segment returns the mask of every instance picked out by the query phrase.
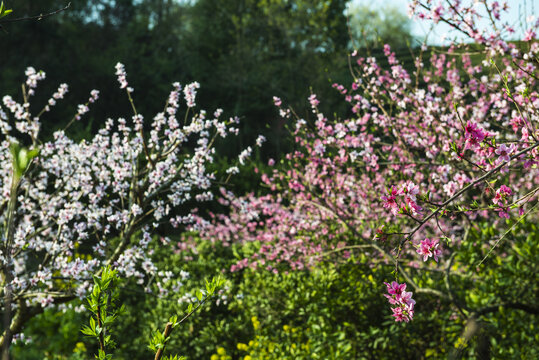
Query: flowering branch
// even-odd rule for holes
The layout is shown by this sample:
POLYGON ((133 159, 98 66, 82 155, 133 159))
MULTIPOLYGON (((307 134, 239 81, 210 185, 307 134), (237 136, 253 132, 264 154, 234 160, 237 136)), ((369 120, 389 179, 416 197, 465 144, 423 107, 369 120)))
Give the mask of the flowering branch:
POLYGON ((441 204, 436 209, 423 219, 419 221, 419 223, 399 244, 396 258, 395 259, 395 265, 396 271, 398 268, 398 262, 399 256, 402 250, 403 245, 412 238, 415 233, 420 230, 422 226, 426 224, 429 220, 435 216, 448 205, 479 183, 487 179, 508 164, 514 159, 519 157, 524 154, 529 152, 539 146, 539 142, 538 142, 522 150, 516 154, 512 156, 510 160, 502 163, 497 166, 480 177, 471 182, 470 184, 464 187, 460 190, 454 195, 441 204))

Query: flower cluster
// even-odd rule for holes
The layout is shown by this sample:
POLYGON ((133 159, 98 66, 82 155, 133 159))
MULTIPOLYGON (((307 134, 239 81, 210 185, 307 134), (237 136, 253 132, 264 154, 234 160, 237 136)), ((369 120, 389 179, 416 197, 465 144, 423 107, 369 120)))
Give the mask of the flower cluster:
POLYGON ((497 162, 506 162, 510 161, 510 155, 514 152, 515 148, 516 148, 514 144, 511 144, 509 147, 505 144, 501 144, 495 151, 495 152, 499 157, 497 162))
POLYGON ((420 242, 420 243, 417 247, 417 253, 423 256, 423 261, 427 261, 428 257, 433 257, 436 262, 438 261, 438 258, 442 253, 441 249, 438 248, 439 244, 439 240, 426 238, 420 242))
POLYGON ((391 284, 384 282, 387 287, 388 294, 383 294, 388 300, 392 307, 393 316, 397 322, 403 321, 408 322, 412 320, 414 315, 414 307, 416 302, 412 298, 413 292, 405 292, 407 284, 400 284, 394 280, 391 284))
POLYGON ((115 67, 116 69, 116 73, 118 81, 120 84, 120 88, 127 88, 128 85, 126 72, 125 70, 125 66, 121 63, 118 62, 115 67))
POLYGON ((26 85, 28 88, 28 95, 30 96, 34 95, 34 90, 37 86, 38 82, 45 79, 47 77, 46 76, 45 72, 41 71, 37 71, 32 67, 28 67, 25 72, 25 74, 27 77, 26 81, 26 85))
POLYGON ((498 211, 500 217, 509 219, 510 217, 508 213, 507 201, 507 197, 511 195, 512 194, 512 190, 508 187, 504 185, 501 185, 501 186, 496 192, 495 196, 493 200, 493 203, 499 207, 495 210, 498 211))
POLYGON ((400 213, 404 213, 414 215, 421 215, 422 208, 417 204, 417 196, 419 193, 419 187, 409 180, 400 187, 401 188, 396 189, 393 187, 388 190, 388 196, 383 195, 381 198, 383 202, 383 207, 389 210, 394 216, 400 213), (398 196, 402 197, 402 201, 398 201, 398 196))
MULTIPOLYGON (((306 99, 311 106, 310 118, 292 118, 292 113, 276 96, 273 101, 284 121, 295 121, 291 125, 295 148, 280 160, 279 164, 260 176, 269 193, 259 196, 249 195, 238 198, 227 192, 221 201, 231 209, 227 214, 214 215, 201 232, 203 238, 229 245, 250 243, 233 270, 258 267, 273 271, 288 271, 313 266, 319 259, 340 261, 350 256, 350 251, 364 251, 374 267, 397 262, 401 274, 417 266, 418 251, 424 260, 460 252, 469 225, 483 220, 500 232, 506 226, 498 217, 513 217, 513 209, 518 207, 521 214, 535 205, 539 192, 539 99, 536 77, 529 75, 537 72, 538 42, 520 45, 505 42, 499 33, 476 29, 482 22, 463 25, 458 9, 462 10, 463 18, 479 19, 472 7, 465 7, 465 1, 448 1, 455 9, 427 1, 415 1, 412 10, 417 16, 453 24, 466 32, 485 48, 484 58, 471 57, 467 50, 468 44, 453 44, 445 52, 434 51, 427 58, 423 57, 424 48, 416 52, 414 71, 408 71, 388 45, 384 47, 384 58, 360 57, 356 51, 352 55, 354 78, 349 86, 333 85, 349 106, 349 118, 331 120, 321 111, 324 103, 312 95, 306 99), (508 185, 498 190, 492 207, 492 185, 497 181, 508 185), (443 237, 453 240, 442 251, 437 240, 443 237), (514 197, 513 204, 506 200, 509 195, 514 197)), ((491 243, 477 244, 477 251, 489 250, 491 243)), ((491 7, 491 14, 504 13, 504 7, 491 7)))
MULTIPOLYGON (((148 126, 143 126, 144 116, 135 113, 131 119, 107 119, 101 129, 91 138, 81 141, 72 140, 64 130, 55 131, 51 140, 41 143, 38 139, 41 114, 67 93, 68 85, 62 84, 38 115, 32 115, 29 102, 20 103, 5 95, 0 111, 0 191, 3 195, 0 205, 0 224, 6 224, 2 230, 4 247, 0 255, 2 278, 7 280, 17 304, 13 316, 20 316, 19 312, 59 305, 75 297, 83 298, 91 286, 92 275, 102 266, 111 265, 123 276, 143 285, 149 278, 159 294, 166 295, 165 285, 180 275, 159 271, 153 263, 151 245, 156 231, 164 227, 186 225, 196 220, 192 215, 192 205, 214 199, 212 185, 216 174, 207 170, 215 155, 212 138, 226 137, 236 120, 221 120, 217 110, 214 118, 194 109, 197 83, 186 86, 187 115, 181 114, 183 126, 177 121, 180 86, 174 83, 165 111, 156 115, 148 126), (29 150, 16 144, 27 135, 34 140, 29 150), (14 169, 20 169, 16 178, 14 169)), ((45 79, 45 73, 29 68, 27 72, 26 90, 35 88, 37 81, 45 79)), ((121 89, 126 89, 130 102, 132 89, 128 88, 125 67, 119 62, 115 67, 121 89)), ((73 119, 79 119, 99 97, 99 91, 93 90, 87 103, 79 106, 73 119)), ((170 240, 162 239, 163 246, 169 244, 170 240)))
POLYGON ((470 149, 474 150, 478 148, 481 143, 486 137, 488 134, 474 123, 468 122, 465 128, 465 150, 470 149))
POLYGON ((188 85, 183 89, 186 102, 188 107, 191 108, 195 106, 196 104, 195 100, 197 91, 200 87, 200 85, 198 82, 194 82, 188 85))

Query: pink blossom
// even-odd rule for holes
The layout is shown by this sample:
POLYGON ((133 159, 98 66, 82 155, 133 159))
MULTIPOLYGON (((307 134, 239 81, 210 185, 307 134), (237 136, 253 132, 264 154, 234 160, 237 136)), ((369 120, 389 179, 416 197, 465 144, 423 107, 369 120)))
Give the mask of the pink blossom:
POLYGON ((409 196, 406 196, 404 197, 407 208, 412 214, 413 215, 421 215, 421 213, 422 207, 419 206, 413 198, 409 196))
POLYGON ((434 8, 432 12, 431 17, 434 22, 434 23, 438 23, 441 18, 442 13, 443 9, 444 8, 440 5, 435 8, 434 8))
POLYGON ((536 33, 532 30, 534 29, 528 29, 524 34, 524 38, 521 40, 526 41, 531 41, 535 39, 536 37, 536 33))
POLYGON ((405 194, 411 199, 411 200, 416 201, 416 196, 419 192, 419 187, 412 182, 408 180, 403 186, 400 193, 405 194))
POLYGON ((398 307, 395 307, 391 309, 393 313, 392 316, 394 317, 396 322, 402 322, 400 321, 408 322, 412 320, 413 320, 414 312, 415 300, 413 303, 405 304, 398 307))
POLYGON ((384 202, 382 206, 387 209, 390 210, 393 215, 397 215, 397 214, 399 210, 399 206, 396 201, 396 196, 398 192, 396 189, 392 188, 389 192, 388 196, 381 196, 381 198, 384 202))
POLYGON ((384 295, 389 298, 391 295, 399 296, 399 299, 402 293, 406 288, 406 283, 400 284, 394 280, 390 285, 390 283, 384 282, 387 288, 387 291, 389 295, 384 295))
MULTIPOLYGON (((237 198, 228 194, 221 200, 231 207, 226 214, 216 215, 202 232, 200 237, 224 244, 254 242, 260 245, 260 250, 249 256, 244 267, 255 266, 273 271, 277 268, 297 269, 314 265, 322 253, 336 249, 338 243, 349 240, 362 244, 380 238, 389 249, 399 243, 394 231, 410 231, 426 218, 417 234, 428 232, 433 240, 418 241, 417 252, 425 262, 432 257, 436 262, 442 254, 441 235, 459 236, 469 220, 490 222, 497 231, 506 231, 505 224, 496 217, 509 217, 511 195, 520 198, 539 185, 536 166, 539 153, 538 148, 510 161, 512 155, 534 143, 539 97, 536 91, 536 81, 527 75, 536 68, 532 59, 539 51, 539 45, 531 43, 528 49, 519 50, 501 38, 510 28, 501 23, 498 32, 488 28, 475 8, 462 2, 428 1, 415 1, 411 8, 416 16, 432 18, 442 17, 465 30, 471 40, 480 42, 486 59, 495 57, 500 71, 490 71, 488 61, 478 63, 455 49, 468 45, 455 43, 447 50, 448 54, 433 54, 427 58, 417 59, 413 70, 400 64, 389 46, 383 47, 388 62, 370 58, 353 58, 356 78, 347 86, 334 84, 350 114, 349 118, 332 118, 313 107, 312 122, 294 117, 291 111, 281 110, 281 121, 293 124, 295 146, 276 166, 260 176, 268 191, 267 195, 257 196, 250 194, 237 198), (422 205, 432 211, 459 192, 459 196, 435 217, 421 218, 422 205), (352 240, 346 232, 346 226, 334 226, 339 220, 360 231, 352 240), (491 173, 485 181, 475 181, 501 162, 507 162, 501 171, 491 173), (494 179, 508 186, 490 191, 494 179), (484 206, 484 196, 493 198, 494 207, 484 206), (507 142, 495 145, 490 138, 507 142), (507 95, 506 82, 513 96, 507 95), (417 75, 421 80, 418 84, 413 80, 417 75), (385 233, 381 224, 389 225, 385 233)), ((396 321, 410 321, 414 311, 412 297, 400 283, 388 284, 387 297, 396 321)), ((419 265, 419 258, 401 254, 399 261, 411 266, 419 265)), ((495 21, 505 6, 489 1, 495 21)), ((21 117, 25 108, 6 100, 21 117)), ((370 266, 394 259, 381 257, 370 266)), ((450 250, 459 251, 462 245, 456 241, 450 250)), ((281 99, 275 98, 276 105, 281 106, 281 99)))
POLYGON ((494 210, 497 212, 498 212, 499 217, 509 219, 510 217, 509 213, 509 209, 505 207, 500 207, 494 210))
POLYGON ((506 186, 505 185, 501 185, 501 186, 496 192, 496 194, 493 200, 493 204, 500 205, 505 204, 505 201, 506 197, 512 194, 512 190, 506 186))
POLYGON ((320 103, 315 94, 311 94, 308 99, 312 107, 314 108, 320 104, 318 103, 320 103))
POLYGON ((474 123, 468 122, 465 128, 466 145, 465 149, 474 148, 478 146, 485 138, 487 134, 484 130, 480 128, 474 123))
POLYGON ((512 144, 508 148, 505 144, 501 144, 495 151, 496 154, 499 155, 499 160, 507 162, 510 161, 510 155, 514 150, 516 145, 512 144))
POLYGON ((438 261, 438 257, 441 256, 441 251, 442 250, 438 249, 439 241, 435 239, 430 240, 429 238, 425 238, 425 240, 422 240, 419 245, 417 249, 417 253, 423 256, 423 261, 427 261, 428 257, 433 257, 436 262, 438 261))
POLYGON ((393 316, 397 322, 402 321, 408 322, 413 319, 414 311, 415 301, 416 300, 412 299, 413 293, 405 291, 406 287, 406 283, 400 284, 395 281, 394 280, 391 284, 384 282, 385 286, 386 284, 388 294, 383 294, 388 300, 391 305, 395 305, 392 308, 393 316))

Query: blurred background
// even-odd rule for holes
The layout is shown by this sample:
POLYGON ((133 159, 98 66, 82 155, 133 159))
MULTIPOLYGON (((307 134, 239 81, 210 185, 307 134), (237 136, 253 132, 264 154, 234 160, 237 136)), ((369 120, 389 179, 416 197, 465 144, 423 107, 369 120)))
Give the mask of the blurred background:
MULTIPOLYGON (((279 96, 301 116, 309 117, 307 97, 313 92, 323 99, 322 108, 331 114, 340 112, 341 95, 330 86, 333 82, 348 83, 350 79, 347 57, 353 48, 380 54, 380 44, 388 43, 404 56, 410 56, 409 48, 419 44, 412 34, 412 24, 398 2, 390 2, 382 9, 362 2, 342 0, 183 0, 74 0, 67 11, 39 21, 29 21, 4 24, 0 37, 0 94, 20 95, 20 85, 24 80, 24 70, 29 66, 45 71, 48 79, 38 89, 33 105, 40 109, 60 83, 69 83, 70 91, 66 100, 44 118, 43 137, 49 136, 72 118, 78 104, 86 102, 92 89, 101 90, 101 98, 71 132, 72 136, 82 138, 96 131, 108 117, 129 116, 130 108, 124 92, 119 89, 114 72, 116 62, 125 63, 129 85, 135 89, 134 99, 140 112, 145 115, 147 122, 164 107, 164 103, 174 81, 184 84, 194 81, 201 83, 198 104, 209 112, 221 107, 227 116, 239 116, 242 120, 240 140, 222 150, 231 156, 252 143, 258 134, 263 133, 270 141, 264 148, 263 157, 277 156, 287 145, 282 143, 283 124, 273 104, 272 97, 279 96)), ((67 5, 68 0, 6 0, 6 6, 14 10, 10 18, 36 15, 60 9, 67 5)))

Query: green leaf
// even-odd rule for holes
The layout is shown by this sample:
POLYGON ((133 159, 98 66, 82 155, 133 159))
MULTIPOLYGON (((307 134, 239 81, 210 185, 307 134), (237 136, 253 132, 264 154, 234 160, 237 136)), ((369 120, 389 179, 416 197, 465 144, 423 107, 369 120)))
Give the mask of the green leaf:
POLYGON ((173 328, 175 328, 178 324, 177 320, 178 320, 177 316, 176 315, 169 317, 169 322, 173 324, 172 327, 173 328))
POLYGON ((2 1, 0 4, 0 19, 10 14, 13 11, 10 9, 5 9, 4 3, 2 1))
POLYGON ((10 14, 12 11, 13 10, 10 9, 6 10, 0 13, 0 18, 2 18, 10 14))
POLYGON ((85 335, 92 336, 96 336, 95 332, 87 326, 85 324, 81 330, 81 332, 85 335))

